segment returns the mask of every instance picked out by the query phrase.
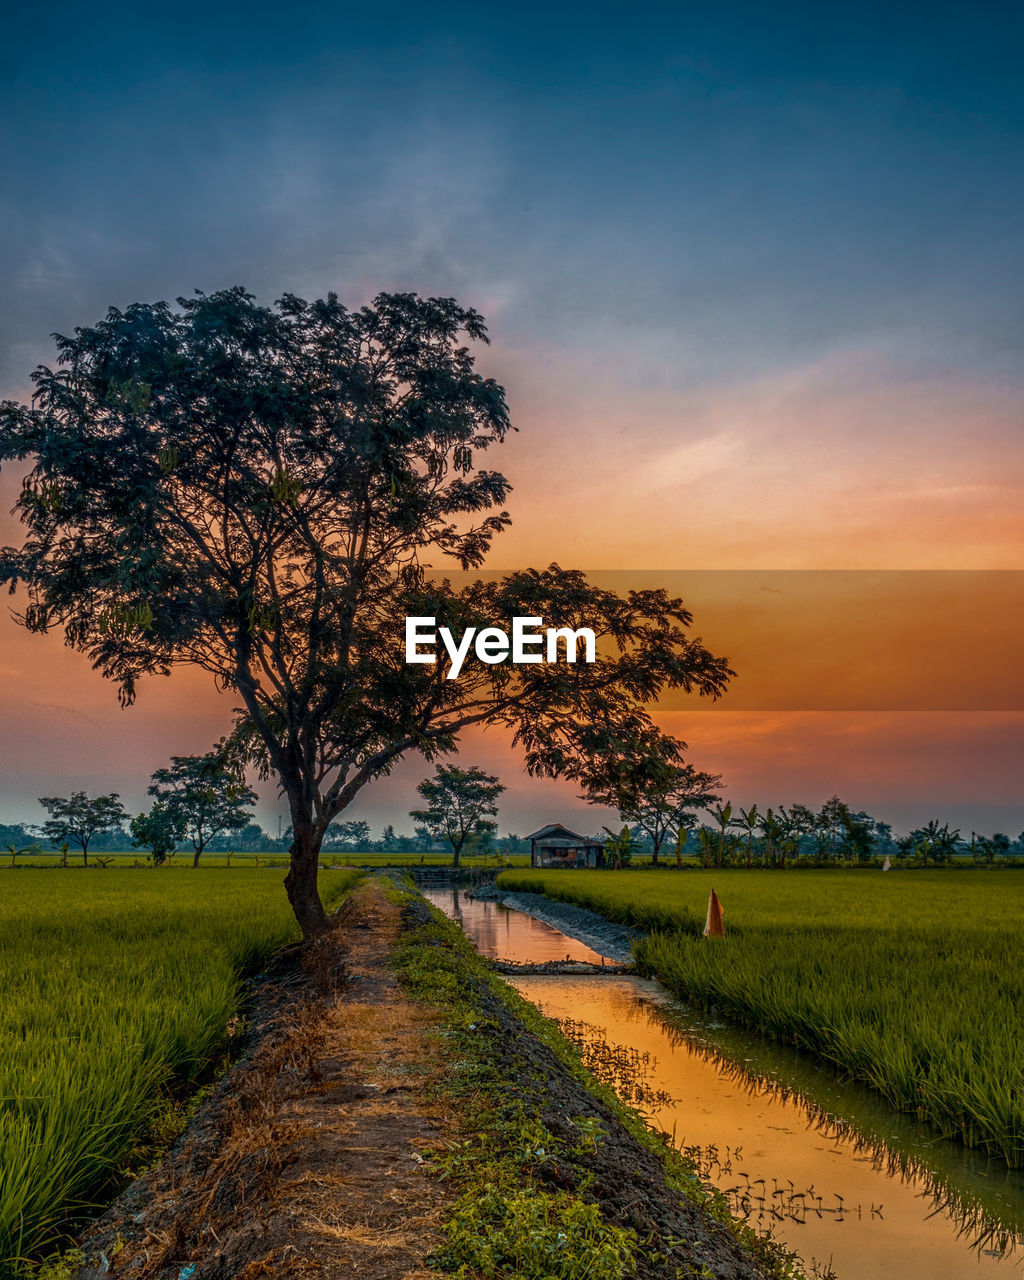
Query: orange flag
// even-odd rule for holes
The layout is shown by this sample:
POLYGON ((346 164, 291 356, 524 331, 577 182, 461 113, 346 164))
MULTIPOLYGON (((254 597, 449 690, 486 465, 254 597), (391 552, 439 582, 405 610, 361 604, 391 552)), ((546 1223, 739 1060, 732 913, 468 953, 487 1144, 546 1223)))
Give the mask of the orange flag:
POLYGON ((721 905, 714 890, 712 888, 709 899, 706 922, 704 932, 704 937, 725 937, 725 930, 723 919, 723 913, 721 905))

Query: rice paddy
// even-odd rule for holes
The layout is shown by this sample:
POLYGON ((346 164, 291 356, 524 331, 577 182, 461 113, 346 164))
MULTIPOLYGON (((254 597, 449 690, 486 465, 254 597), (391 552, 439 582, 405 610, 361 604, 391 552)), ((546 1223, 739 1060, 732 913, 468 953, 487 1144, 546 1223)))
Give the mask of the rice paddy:
POLYGON ((1003 1158, 1013 1168, 1024 1164, 1024 877, 1011 871, 877 872, 579 872, 506 871, 500 881, 505 888, 543 892, 652 932, 637 946, 637 962, 675 994, 815 1054, 877 1090, 899 1110, 928 1121, 944 1134, 1003 1158), (707 941, 702 936, 709 891, 713 884, 723 904, 727 938, 707 941))
MULTIPOLYGON (((0 888, 0 1276, 18 1274, 18 1260, 56 1246, 64 1222, 110 1188, 119 1169, 172 1090, 185 1092, 209 1064, 239 1006, 240 978, 297 931, 282 885, 283 871, 199 871, 184 876, 167 871, 63 871, 27 869, 5 874, 0 888)), ((326 902, 337 900, 360 873, 325 875, 322 886, 326 902)))

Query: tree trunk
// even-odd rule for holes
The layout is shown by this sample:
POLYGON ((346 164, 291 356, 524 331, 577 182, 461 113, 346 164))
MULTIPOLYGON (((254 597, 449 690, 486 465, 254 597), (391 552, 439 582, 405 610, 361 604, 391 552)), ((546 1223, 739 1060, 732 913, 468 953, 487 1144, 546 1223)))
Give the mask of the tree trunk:
POLYGON ((293 822, 293 841, 290 852, 290 868, 284 882, 288 898, 305 939, 313 938, 326 929, 328 919, 319 895, 317 882, 319 865, 320 841, 309 823, 297 824, 293 822))
POLYGON ((462 845, 462 841, 453 844, 453 851, 452 868, 460 868, 460 858, 462 845))
POLYGON ((83 864, 88 867, 87 846, 87 841, 83 845, 83 864))
POLYGON ((199 868, 198 867, 202 851, 202 847, 197 849, 195 849, 193 861, 192 865, 193 869, 199 868))

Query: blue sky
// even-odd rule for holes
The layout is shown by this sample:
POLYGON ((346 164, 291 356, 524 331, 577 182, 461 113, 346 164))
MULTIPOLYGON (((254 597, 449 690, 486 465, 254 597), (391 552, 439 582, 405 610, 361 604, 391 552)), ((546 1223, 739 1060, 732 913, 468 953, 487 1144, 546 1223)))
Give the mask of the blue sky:
POLYGON ((107 305, 242 282, 259 294, 395 287, 454 293, 484 305, 508 347, 546 345, 557 359, 600 350, 624 361, 623 379, 675 387, 742 377, 812 359, 840 343, 878 341, 914 368, 957 361, 1015 377, 1021 334, 1022 97, 1019 70, 1022 18, 1009 7, 859 6, 436 6, 69 6, 10 13, 0 69, 6 126, 2 145, 0 387, 16 391, 52 329, 95 319, 107 305))

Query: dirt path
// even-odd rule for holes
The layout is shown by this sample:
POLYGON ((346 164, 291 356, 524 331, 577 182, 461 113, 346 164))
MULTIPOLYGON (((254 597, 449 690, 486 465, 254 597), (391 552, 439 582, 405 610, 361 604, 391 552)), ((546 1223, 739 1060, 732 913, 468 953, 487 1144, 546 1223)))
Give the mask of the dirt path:
POLYGON ((400 912, 369 882, 356 889, 335 931, 259 991, 253 1016, 252 1052, 225 1078, 164 1164, 133 1185, 92 1229, 83 1246, 91 1265, 79 1273, 79 1280, 125 1275, 137 1280, 256 1280, 260 1277, 358 1277, 362 1280, 425 1280, 424 1259, 435 1245, 448 1194, 443 1184, 423 1172, 417 1151, 438 1141, 444 1120, 424 1097, 424 1086, 437 1068, 436 1051, 425 1034, 435 1017, 425 1006, 406 999, 386 964, 400 925, 400 912))

